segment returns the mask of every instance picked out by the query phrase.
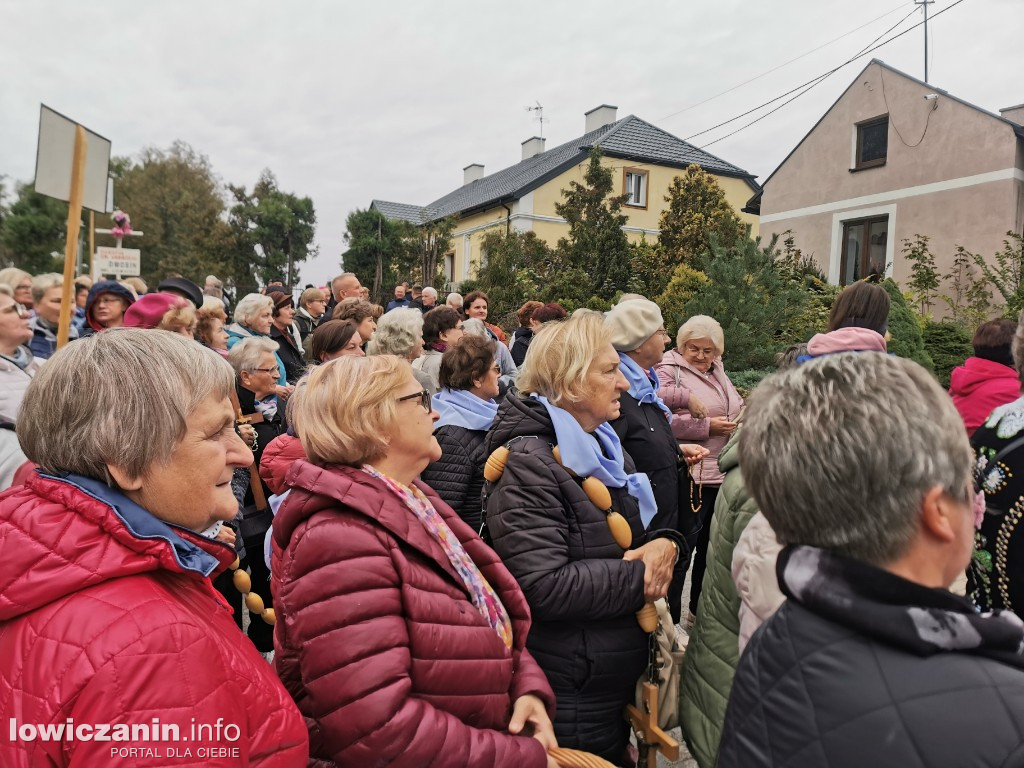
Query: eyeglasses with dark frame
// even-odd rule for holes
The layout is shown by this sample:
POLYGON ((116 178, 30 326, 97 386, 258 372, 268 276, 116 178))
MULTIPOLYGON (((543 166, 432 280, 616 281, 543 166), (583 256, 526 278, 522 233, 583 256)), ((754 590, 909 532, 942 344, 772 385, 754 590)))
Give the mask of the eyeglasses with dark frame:
POLYGON ((11 313, 15 314, 20 318, 25 318, 28 314, 28 310, 23 304, 16 302, 9 307, 5 307, 2 311, 6 313, 11 313))
POLYGON ((396 402, 400 402, 412 400, 419 398, 420 402, 419 403, 428 414, 432 411, 432 398, 431 394, 428 390, 424 389, 419 392, 398 398, 396 402))

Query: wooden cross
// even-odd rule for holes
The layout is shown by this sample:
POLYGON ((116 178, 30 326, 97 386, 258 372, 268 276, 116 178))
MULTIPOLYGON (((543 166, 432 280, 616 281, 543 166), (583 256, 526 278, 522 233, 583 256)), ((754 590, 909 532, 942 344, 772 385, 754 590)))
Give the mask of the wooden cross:
MULTIPOLYGON (((95 268, 95 253, 90 254, 90 273, 94 280, 97 279, 95 268)), ((112 234, 112 229, 93 229, 96 234, 112 234)), ((126 236, 143 236, 145 232, 133 230, 126 233, 126 236)), ((123 237, 115 237, 115 247, 119 249, 122 247, 123 237)), ((120 282, 121 276, 116 274, 116 279, 120 282)), ((102 278, 102 274, 97 277, 102 278)))
POLYGON ((669 760, 679 760, 679 743, 658 726, 658 686, 650 682, 643 682, 642 687, 643 710, 632 704, 627 706, 626 715, 632 728, 636 731, 640 745, 641 762, 648 768, 657 768, 657 753, 662 751, 669 760))

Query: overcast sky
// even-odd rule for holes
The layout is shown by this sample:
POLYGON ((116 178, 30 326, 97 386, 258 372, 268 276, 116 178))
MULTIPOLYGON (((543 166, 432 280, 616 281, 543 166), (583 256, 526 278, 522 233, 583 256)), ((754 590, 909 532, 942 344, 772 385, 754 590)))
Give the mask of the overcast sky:
MULTIPOLYGON (((861 0, 855 4, 816 0, 633 0, 521 0, 513 4, 457 0, 326 1, 188 0, 160 3, 114 1, 0 0, 0 173, 20 181, 33 177, 40 103, 45 103, 112 140, 114 155, 131 155, 148 145, 165 148, 179 138, 207 156, 222 180, 251 187, 263 167, 272 169, 283 189, 314 198, 320 256, 302 267, 302 282, 323 283, 338 270, 346 215, 376 198, 416 204, 428 203, 462 184, 462 166, 479 161, 491 173, 520 160, 520 142, 540 131, 526 105, 543 104, 548 148, 583 134, 584 111, 608 102, 684 139, 787 91, 846 61, 914 9, 911 0, 861 0), (703 105, 687 108, 821 46, 825 47, 703 105)), ((943 0, 935 0, 929 15, 951 9, 930 22, 930 83, 992 111, 1024 102, 1024 0, 943 0)), ((872 57, 923 78, 923 30, 919 28, 832 75, 804 96, 755 125, 707 149, 764 180, 872 57)), ((755 118, 758 113, 690 141, 700 147, 755 118)), ((887 37, 921 20, 919 9, 887 37)))

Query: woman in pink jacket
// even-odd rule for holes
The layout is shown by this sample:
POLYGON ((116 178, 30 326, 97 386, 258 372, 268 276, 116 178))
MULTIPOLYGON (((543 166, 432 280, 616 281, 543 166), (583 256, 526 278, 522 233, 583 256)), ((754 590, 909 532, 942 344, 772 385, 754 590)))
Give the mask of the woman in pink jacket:
POLYGON ((723 330, 717 321, 705 314, 688 319, 678 330, 676 348, 667 352, 657 367, 661 397, 673 412, 672 428, 677 440, 702 445, 710 454, 690 470, 691 476, 688 493, 680 489, 680 529, 694 553, 688 615, 684 626, 692 627, 703 581, 711 521, 718 492, 724 477, 718 466, 718 456, 736 427, 736 421, 743 406, 743 400, 726 374, 722 362, 725 346, 723 330), (707 411, 705 418, 694 418, 685 404, 695 395, 707 411))

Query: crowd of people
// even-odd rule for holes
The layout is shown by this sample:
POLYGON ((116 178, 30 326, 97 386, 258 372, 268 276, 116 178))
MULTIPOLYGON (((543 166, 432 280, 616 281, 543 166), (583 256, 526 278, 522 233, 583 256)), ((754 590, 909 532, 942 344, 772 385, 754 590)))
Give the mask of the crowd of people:
MULTIPOLYGON (((1024 623, 1013 612, 1024 597, 1024 416, 1024 320, 984 322, 948 393, 918 364, 887 354, 890 297, 879 285, 861 281, 841 290, 822 333, 779 354, 776 374, 742 394, 723 365, 729 339, 713 316, 689 316, 671 337, 656 302, 627 293, 606 313, 526 301, 508 332, 489 321, 489 297, 480 291, 441 298, 431 286, 399 284, 387 306, 376 305, 352 273, 296 293, 277 281, 232 303, 213 275, 202 286, 174 275, 149 292, 141 281, 77 280, 71 341, 57 349, 63 278, 2 269, 0 289, 0 573, 0 709, 13 723, 0 748, 2 766, 112 765, 110 743, 81 736, 80 725, 230 723, 238 738, 203 735, 189 742, 199 765, 558 767, 568 747, 616 766, 634 766, 646 735, 632 739, 624 711, 651 670, 657 631, 643 617, 664 600, 663 614, 687 641, 673 710, 699 766, 1016 765, 1024 750, 1024 623), (54 740, 25 735, 34 723, 66 727, 54 740)), ((134 765, 173 765, 144 743, 134 765)))

